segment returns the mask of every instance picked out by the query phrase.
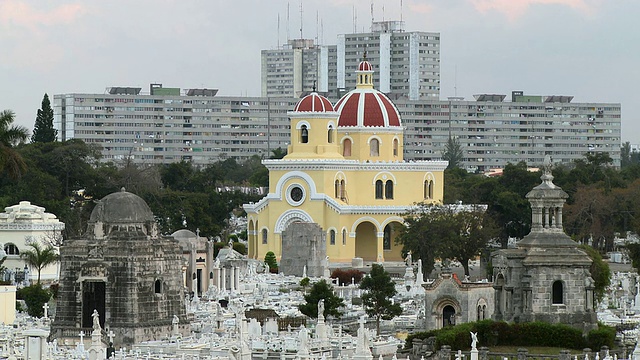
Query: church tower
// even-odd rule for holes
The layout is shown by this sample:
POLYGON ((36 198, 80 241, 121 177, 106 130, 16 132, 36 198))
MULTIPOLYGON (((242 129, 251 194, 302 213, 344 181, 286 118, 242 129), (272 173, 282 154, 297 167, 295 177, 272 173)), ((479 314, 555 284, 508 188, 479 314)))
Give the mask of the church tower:
POLYGON ((533 188, 526 196, 532 207, 532 225, 531 232, 517 243, 517 248, 498 250, 492 256, 494 276, 495 302, 494 319, 512 322, 522 322, 541 321, 551 323, 564 323, 588 331, 598 326, 594 307, 594 281, 591 277, 589 270, 592 261, 586 253, 578 248, 578 244, 562 231, 562 208, 569 195, 552 182, 550 157, 546 156, 541 184, 533 188))

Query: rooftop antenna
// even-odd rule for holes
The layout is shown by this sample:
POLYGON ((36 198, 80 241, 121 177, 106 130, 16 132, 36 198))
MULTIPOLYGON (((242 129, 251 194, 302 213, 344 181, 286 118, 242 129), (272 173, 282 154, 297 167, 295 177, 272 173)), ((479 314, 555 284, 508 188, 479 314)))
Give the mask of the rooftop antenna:
POLYGON ((316 44, 319 44, 319 13, 317 9, 316 14, 316 36, 315 40, 316 44))
POLYGON ((300 2, 300 39, 303 39, 303 7, 302 0, 300 2))
POLYGON ((454 96, 457 97, 457 63, 454 68, 454 96))
POLYGON ((403 19, 403 0, 400 0, 400 20, 402 23, 403 19))
POLYGON ((353 33, 356 33, 357 31, 357 11, 354 4, 353 9, 353 33))
POLYGON ((370 11, 371 15, 371 22, 373 25, 374 21, 374 1, 372 0, 371 1, 370 11))
POLYGON ((321 44, 324 44, 324 32, 323 23, 323 19, 320 19, 320 37, 321 44))
POLYGON ((277 21, 277 48, 280 48, 280 15, 278 12, 277 21))
POLYGON ((384 23, 385 19, 385 8, 383 4, 382 9, 382 20, 384 23))
POLYGON ((287 12, 286 27, 287 39, 287 43, 289 43, 290 39, 290 30, 289 26, 290 22, 290 4, 288 1, 287 6, 287 12))

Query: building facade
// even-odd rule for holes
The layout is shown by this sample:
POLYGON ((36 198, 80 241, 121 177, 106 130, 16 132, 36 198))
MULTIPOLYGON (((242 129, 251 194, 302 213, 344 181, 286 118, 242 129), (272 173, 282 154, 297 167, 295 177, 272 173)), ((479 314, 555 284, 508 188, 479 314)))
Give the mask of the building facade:
MULTIPOLYGON (((103 146, 103 161, 117 161, 129 158, 139 163, 170 163, 184 160, 204 165, 229 157, 242 161, 256 155, 267 159, 276 148, 286 149, 290 142, 290 121, 287 114, 300 99, 261 97, 222 97, 200 91, 203 95, 187 90, 159 94, 157 86, 152 95, 128 90, 137 88, 116 88, 107 94, 63 94, 54 96, 54 119, 60 141, 75 138, 103 146)), ((464 154, 463 164, 468 171, 481 172, 503 167, 508 163, 526 162, 532 166, 540 166, 545 155, 551 155, 556 163, 569 163, 591 152, 609 152, 616 166, 620 166, 621 122, 621 108, 619 103, 574 103, 571 96, 527 96, 515 91, 509 102, 504 95, 479 95, 473 100, 393 100, 404 122, 404 159, 409 160, 440 160, 449 136, 454 137, 460 144, 464 154)))
POLYGON ((361 258, 365 261, 402 261, 401 246, 395 244, 395 226, 403 222, 402 216, 417 202, 423 201, 433 203, 443 202, 443 172, 447 165, 446 161, 426 161, 406 162, 403 156, 403 128, 400 116, 392 102, 382 93, 373 88, 373 67, 368 61, 362 61, 356 70, 357 88, 348 93, 333 106, 329 100, 315 93, 305 96, 289 114, 291 121, 291 144, 284 159, 263 161, 269 172, 269 194, 259 202, 243 205, 248 217, 249 257, 262 260, 267 252, 273 251, 279 259, 282 255, 282 234, 292 224, 298 222, 318 224, 326 234, 326 255, 331 262, 351 262, 353 258, 361 258))
POLYGON ((320 45, 309 39, 299 39, 289 40, 286 45, 273 50, 263 50, 261 54, 262 76, 262 96, 289 97, 300 97, 313 91, 317 91, 333 99, 337 99, 356 86, 356 80, 352 69, 356 68, 364 55, 377 70, 374 76, 374 83, 378 84, 380 91, 395 99, 428 100, 438 99, 440 92, 440 34, 433 32, 405 32, 403 21, 372 22, 370 33, 339 34, 336 45, 320 45))

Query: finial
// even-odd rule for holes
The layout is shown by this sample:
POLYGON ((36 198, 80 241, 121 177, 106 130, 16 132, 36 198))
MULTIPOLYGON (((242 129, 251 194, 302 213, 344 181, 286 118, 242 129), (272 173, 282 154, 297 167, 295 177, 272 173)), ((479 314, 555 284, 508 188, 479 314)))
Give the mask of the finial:
POLYGON ((313 92, 316 92, 316 80, 314 80, 313 85, 313 92))
POLYGON ((552 163, 551 156, 547 154, 548 155, 545 155, 543 163, 543 173, 546 175, 551 175, 552 165, 552 163))
POLYGON ((125 192, 125 190, 126 192, 125 187, 121 187, 120 191, 123 192, 125 192))
POLYGON ((365 48, 363 55, 363 61, 366 61, 367 59, 367 52, 365 48))

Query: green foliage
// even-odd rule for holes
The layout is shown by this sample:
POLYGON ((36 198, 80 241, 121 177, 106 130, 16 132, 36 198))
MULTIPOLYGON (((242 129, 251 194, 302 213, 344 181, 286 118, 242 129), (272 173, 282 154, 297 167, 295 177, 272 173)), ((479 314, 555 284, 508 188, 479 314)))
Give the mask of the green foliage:
POLYGON ((459 142, 455 137, 449 136, 447 143, 445 145, 444 150, 442 156, 443 159, 449 162, 447 169, 462 168, 462 163, 464 159, 464 155, 461 146, 459 142))
POLYGON ((41 105, 41 109, 37 110, 37 115, 34 126, 34 130, 31 139, 32 142, 53 142, 56 140, 57 132, 53 125, 54 116, 48 95, 45 92, 41 105))
POLYGON ((593 278, 595 283, 594 287, 595 287, 594 291, 598 302, 602 301, 607 288, 610 284, 611 272, 608 263, 603 260, 601 254, 593 248, 587 245, 580 245, 579 248, 585 251, 592 261, 590 268, 591 277, 593 278))
POLYGON ((361 281, 359 288, 365 291, 361 298, 367 315, 376 319, 376 325, 377 335, 380 335, 380 319, 390 320, 397 316, 402 314, 402 309, 400 305, 392 302, 391 300, 396 294, 395 284, 391 278, 390 274, 384 270, 383 266, 374 263, 369 274, 361 281))
POLYGON ((612 347, 615 336, 615 328, 601 325, 598 329, 593 330, 584 337, 581 330, 562 324, 554 324, 535 322, 509 324, 505 322, 496 322, 489 320, 485 320, 477 322, 466 323, 451 327, 413 334, 407 337, 405 347, 410 347, 414 338, 424 339, 436 336, 436 349, 448 344, 454 351, 459 349, 463 350, 470 348, 470 332, 478 332, 478 345, 487 347, 498 346, 535 346, 558 347, 581 350, 586 347, 593 349, 599 349, 603 344, 612 347))
POLYGON ((238 242, 234 242, 233 245, 233 249, 239 253, 243 255, 247 255, 247 248, 245 244, 238 242))
POLYGON ((310 279, 307 277, 306 277, 302 279, 301 280, 299 284, 301 286, 305 288, 310 285, 310 279))
POLYGON ((33 285, 19 289, 16 295, 17 299, 24 300, 27 306, 27 311, 30 316, 35 317, 42 317, 44 313, 43 305, 50 300, 51 296, 48 290, 42 288, 42 286, 38 284, 33 285))
POLYGON ((405 226, 400 229, 400 233, 395 243, 403 245, 403 254, 411 251, 414 256, 422 260, 424 273, 428 274, 433 270, 435 258, 458 259, 465 269, 465 274, 469 275, 468 261, 479 255, 495 232, 495 227, 482 209, 476 207, 469 210, 460 210, 451 206, 423 204, 418 204, 416 209, 405 216, 405 226))
POLYGON ((299 309, 303 314, 312 318, 318 318, 318 303, 320 299, 324 299, 324 317, 332 316, 338 318, 342 316, 342 312, 340 310, 344 305, 343 299, 337 296, 334 292, 330 284, 329 284, 323 279, 313 284, 311 289, 308 294, 304 296, 306 303, 299 305, 299 309))
POLYGON ((338 283, 341 285, 347 285, 352 283, 352 279, 355 284, 361 283, 360 282, 364 276, 364 272, 356 269, 343 269, 337 268, 331 273, 330 277, 333 278, 338 279, 338 283))
POLYGON ((270 251, 265 254, 264 262, 268 265, 271 272, 277 272, 278 266, 276 257, 274 252, 270 251))
POLYGON ((628 252, 629 257, 632 261, 632 265, 640 275, 640 243, 627 243, 625 246, 628 252))
POLYGON ((16 145, 24 142, 28 137, 28 131, 25 127, 21 126, 12 125, 15 119, 15 115, 13 111, 9 110, 2 110, 0 114, 0 173, 5 174, 11 179, 16 180, 21 178, 27 171, 27 167, 21 155, 13 149, 16 145))
POLYGON ((31 248, 20 253, 20 258, 23 259, 26 264, 33 268, 35 268, 38 274, 37 280, 37 284, 40 285, 41 272, 44 267, 58 262, 59 257, 52 245, 41 245, 38 241, 33 241, 27 245, 31 248))

